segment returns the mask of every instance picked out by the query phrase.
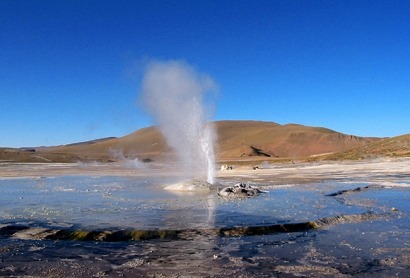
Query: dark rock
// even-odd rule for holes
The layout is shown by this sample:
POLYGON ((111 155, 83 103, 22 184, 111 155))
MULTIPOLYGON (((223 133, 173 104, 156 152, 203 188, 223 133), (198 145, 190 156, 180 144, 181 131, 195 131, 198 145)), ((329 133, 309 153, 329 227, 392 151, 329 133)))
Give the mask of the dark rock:
POLYGON ((261 193, 266 193, 266 191, 259 190, 258 188, 249 185, 245 183, 238 183, 234 185, 226 187, 219 191, 218 195, 223 196, 221 197, 238 198, 242 198, 256 196, 260 194, 261 193))

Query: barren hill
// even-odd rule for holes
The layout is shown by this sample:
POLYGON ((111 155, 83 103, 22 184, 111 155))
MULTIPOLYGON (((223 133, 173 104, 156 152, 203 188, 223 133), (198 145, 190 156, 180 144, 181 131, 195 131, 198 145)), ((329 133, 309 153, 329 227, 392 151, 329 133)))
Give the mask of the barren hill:
MULTIPOLYGON (((381 140, 377 138, 366 138, 343 134, 326 128, 305 126, 296 124, 281 125, 273 122, 247 121, 219 121, 213 122, 217 135, 216 153, 219 160, 253 159, 260 157, 273 159, 282 158, 293 159, 303 157, 322 155, 328 153, 335 153, 357 148, 381 140)), ((146 127, 120 138, 108 138, 61 146, 35 149, 7 149, 0 150, 0 160, 15 161, 42 162, 49 161, 58 162, 91 161, 113 161, 125 158, 137 158, 148 161, 161 159, 172 154, 172 150, 167 144, 164 138, 156 127, 146 127)))
POLYGON ((404 135, 382 139, 363 146, 327 156, 326 159, 333 160, 355 160, 360 159, 373 158, 382 156, 395 157, 410 157, 410 134, 406 134, 404 135))
POLYGON ((243 122, 239 121, 222 121, 216 123, 218 136, 218 144, 217 152, 219 158, 233 158, 255 156, 263 156, 281 158, 293 158, 310 156, 343 151, 365 145, 379 139, 375 138, 367 138, 350 135, 346 135, 329 129, 318 127, 312 127, 295 124, 280 125, 275 123, 250 121, 243 122))

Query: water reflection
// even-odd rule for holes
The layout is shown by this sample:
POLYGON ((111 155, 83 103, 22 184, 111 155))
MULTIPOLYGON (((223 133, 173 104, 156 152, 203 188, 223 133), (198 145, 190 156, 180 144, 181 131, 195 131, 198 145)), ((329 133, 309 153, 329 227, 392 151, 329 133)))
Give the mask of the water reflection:
POLYGON ((272 275, 290 277, 294 274, 299 276, 342 277, 360 273, 364 275, 405 276, 409 274, 410 243, 410 205, 409 198, 410 190, 408 176, 401 175, 382 182, 349 179, 343 180, 330 180, 314 183, 280 185, 262 184, 263 189, 270 192, 255 198, 240 200, 228 200, 218 197, 215 191, 208 194, 176 194, 162 189, 170 179, 161 178, 104 176, 62 177, 4 179, 0 180, 0 276, 22 276, 26 275, 45 276, 113 276, 128 275, 153 277, 157 275, 170 276, 176 275, 195 276, 236 277, 240 274, 263 277, 272 275), (41 233, 51 235, 73 234, 72 240, 39 240, 41 233), (158 237, 136 241, 140 231, 156 231, 158 237), (166 229, 174 232, 173 236, 161 236, 166 229), (307 224, 303 229, 288 229, 307 224), (103 234, 112 240, 102 241, 103 234), (316 227, 315 222, 323 225, 316 227))

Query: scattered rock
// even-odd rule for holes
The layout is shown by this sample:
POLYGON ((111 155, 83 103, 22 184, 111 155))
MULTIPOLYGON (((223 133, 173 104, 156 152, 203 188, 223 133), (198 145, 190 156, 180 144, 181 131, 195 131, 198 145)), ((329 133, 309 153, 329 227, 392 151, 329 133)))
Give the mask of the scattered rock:
POLYGON ((366 187, 358 187, 353 189, 343 190, 338 191, 334 193, 327 194, 326 196, 333 197, 337 196, 351 193, 355 193, 360 192, 366 190, 370 188, 369 186, 364 186, 366 187))
POLYGON ((222 171, 227 170, 233 170, 233 167, 230 165, 224 164, 221 166, 221 170, 224 170, 222 171))
POLYGON ((239 198, 250 197, 259 195, 261 193, 266 193, 266 191, 263 191, 253 186, 251 186, 245 183, 238 183, 234 185, 226 187, 219 191, 218 195, 219 195, 223 197, 228 197, 239 198))

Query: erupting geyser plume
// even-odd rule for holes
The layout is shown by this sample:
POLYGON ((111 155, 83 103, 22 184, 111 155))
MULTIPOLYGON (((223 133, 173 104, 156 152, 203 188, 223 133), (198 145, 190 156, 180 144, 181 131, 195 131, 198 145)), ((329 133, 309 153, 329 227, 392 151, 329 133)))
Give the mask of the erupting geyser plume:
POLYGON ((142 82, 142 98, 143 104, 148 111, 154 118, 168 143, 175 151, 184 172, 189 174, 188 178, 192 178, 198 176, 206 176, 207 182, 213 184, 214 182, 214 143, 215 137, 213 127, 209 122, 210 111, 209 102, 206 102, 206 94, 214 90, 215 84, 213 80, 208 76, 197 72, 194 68, 182 61, 155 61, 148 64, 142 82))

